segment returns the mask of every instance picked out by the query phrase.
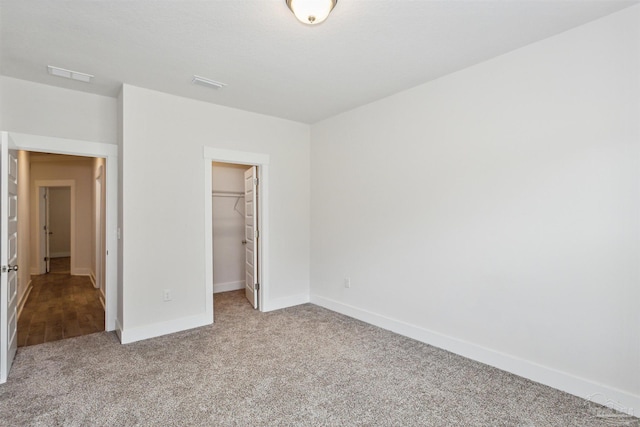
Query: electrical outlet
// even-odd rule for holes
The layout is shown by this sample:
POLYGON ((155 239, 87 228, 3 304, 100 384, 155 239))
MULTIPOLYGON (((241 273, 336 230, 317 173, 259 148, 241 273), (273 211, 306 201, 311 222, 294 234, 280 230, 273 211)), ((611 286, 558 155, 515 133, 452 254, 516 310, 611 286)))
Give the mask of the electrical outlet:
POLYGON ((163 300, 164 302, 171 301, 172 299, 171 290, 169 289, 165 289, 164 292, 163 296, 163 300))
POLYGON ((351 284, 350 278, 349 277, 345 277, 344 280, 344 287, 346 288, 350 288, 351 284))

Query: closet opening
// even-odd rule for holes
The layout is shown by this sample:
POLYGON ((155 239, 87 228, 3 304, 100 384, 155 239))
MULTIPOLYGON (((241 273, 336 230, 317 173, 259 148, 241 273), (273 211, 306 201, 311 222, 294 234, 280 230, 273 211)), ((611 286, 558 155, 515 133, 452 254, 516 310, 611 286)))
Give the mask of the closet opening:
POLYGON ((260 309, 260 284, 259 241, 260 237, 259 222, 259 189, 258 166, 219 162, 212 162, 211 170, 212 236, 213 294, 233 291, 242 292, 250 305, 256 309, 260 309))

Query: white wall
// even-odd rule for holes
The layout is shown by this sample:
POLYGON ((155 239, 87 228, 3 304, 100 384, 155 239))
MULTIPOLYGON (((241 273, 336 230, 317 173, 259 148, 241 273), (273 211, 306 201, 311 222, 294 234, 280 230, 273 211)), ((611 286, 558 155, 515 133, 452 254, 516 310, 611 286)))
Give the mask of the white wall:
MULTIPOLYGON (((245 201, 243 197, 234 197, 214 195, 212 199, 213 217, 212 221, 213 237, 213 287, 214 293, 245 288, 245 247, 242 243, 245 237, 244 224, 245 201)), ((244 172, 248 166, 214 162, 212 169, 212 187, 214 192, 229 192, 244 193, 244 172)))
POLYGON ((49 191, 49 226, 51 234, 49 239, 49 248, 51 257, 66 257, 70 256, 71 246, 71 194, 70 187, 51 187, 49 191))
POLYGON ((55 156, 56 160, 52 162, 51 157, 33 154, 30 157, 31 163, 30 175, 31 191, 30 201, 31 235, 31 271, 35 273, 38 269, 38 247, 34 230, 39 230, 38 221, 37 199, 38 195, 36 186, 39 181, 56 181, 75 180, 75 253, 71 260, 71 274, 90 275, 94 255, 92 221, 93 205, 93 158, 81 158, 70 156, 55 156))
POLYGON ((634 7, 410 90, 312 125, 311 260, 312 301, 384 326, 585 397, 596 391, 640 411, 640 226, 640 140, 638 120, 640 116, 640 6, 634 7), (343 278, 351 277, 351 289, 344 289, 343 278))
POLYGON ((301 297, 309 299, 309 125, 302 124, 174 96, 124 84, 122 98, 123 135, 122 148, 122 256, 124 305, 122 335, 138 339, 189 327, 204 320, 206 299, 205 266, 212 261, 205 258, 205 182, 203 146, 269 154, 270 235, 274 236, 268 249, 270 253, 270 288, 268 300, 275 301, 301 297), (172 301, 163 302, 164 289, 171 289, 172 301))
POLYGON ((0 121, 3 130, 30 134, 117 144, 117 110, 116 99, 12 78, 0 76, 0 121))

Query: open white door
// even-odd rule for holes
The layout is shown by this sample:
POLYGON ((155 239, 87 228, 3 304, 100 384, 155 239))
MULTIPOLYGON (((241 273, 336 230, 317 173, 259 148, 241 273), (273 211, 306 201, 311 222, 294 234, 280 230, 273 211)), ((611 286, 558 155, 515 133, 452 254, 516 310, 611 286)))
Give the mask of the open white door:
POLYGON ((254 166, 245 171, 244 175, 245 181, 245 238, 246 242, 245 285, 245 291, 246 297, 250 302, 254 308, 258 309, 258 293, 259 289, 258 278, 258 263, 257 242, 259 234, 257 227, 257 188, 258 184, 257 173, 257 168, 254 166))
POLYGON ((18 160, 17 151, 8 149, 13 145, 7 132, 2 132, 0 152, 0 263, 1 267, 0 284, 0 383, 6 382, 17 348, 17 260, 17 247, 18 167, 18 160))
POLYGON ((95 287, 104 292, 103 281, 102 283, 104 258, 103 255, 103 235, 102 231, 103 227, 102 222, 103 215, 102 208, 102 166, 100 166, 100 172, 95 181, 95 191, 94 195, 95 201, 95 269, 96 267, 95 276, 95 287))

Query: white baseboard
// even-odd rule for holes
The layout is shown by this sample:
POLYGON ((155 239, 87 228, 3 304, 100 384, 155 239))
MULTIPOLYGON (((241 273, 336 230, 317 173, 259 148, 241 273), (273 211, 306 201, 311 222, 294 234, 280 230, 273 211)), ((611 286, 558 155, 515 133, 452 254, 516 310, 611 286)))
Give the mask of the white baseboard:
POLYGON ((18 308, 17 319, 19 319, 22 311, 27 301, 31 291, 33 288, 32 282, 30 279, 27 285, 27 288, 18 304, 18 308))
POLYGON ((205 313, 198 315, 147 325, 132 328, 122 329, 118 323, 119 336, 122 344, 126 344, 147 339, 178 332, 203 326, 208 325, 213 323, 213 318, 205 313))
POLYGON ((269 300, 264 302, 264 308, 261 309, 262 312, 267 312, 286 308, 307 303, 310 302, 309 294, 300 294, 296 295, 274 299, 269 300))
POLYGON ((117 317, 115 320, 115 332, 117 336, 121 343, 122 344, 123 344, 122 337, 122 326, 120 321, 117 317))
POLYGON ((30 271, 30 275, 40 275, 40 269, 37 267, 31 267, 29 273, 30 271))
POLYGON ((94 288, 98 288, 96 281, 95 276, 93 271, 91 271, 89 275, 90 280, 94 288))
MULTIPOLYGON (((98 289, 100 292, 100 304, 102 304, 102 308, 103 308, 106 314, 107 311, 107 298, 105 294, 104 295, 104 290, 99 288, 95 288, 98 289)), ((95 285, 95 281, 93 285, 94 287, 95 285)), ((93 277, 93 276, 94 275, 90 276, 93 277)))
POLYGON ((468 342, 365 310, 327 298, 312 294, 310 299, 312 303, 331 310, 399 334, 497 368, 585 399, 597 401, 625 413, 632 415, 640 412, 640 396, 636 395, 561 371, 468 342))
POLYGON ((106 313, 106 297, 104 292, 103 289, 99 289, 100 296, 99 296, 101 304, 102 304, 103 308, 105 311, 106 313))
POLYGON ((235 282, 215 283, 213 285, 213 293, 225 292, 243 289, 245 288, 245 281, 233 281, 235 282))
POLYGON ((91 276, 91 269, 87 268, 77 267, 71 269, 71 275, 82 276, 91 276))
POLYGON ((71 256, 70 252, 55 252, 50 254, 50 258, 58 258, 69 257, 71 256))

